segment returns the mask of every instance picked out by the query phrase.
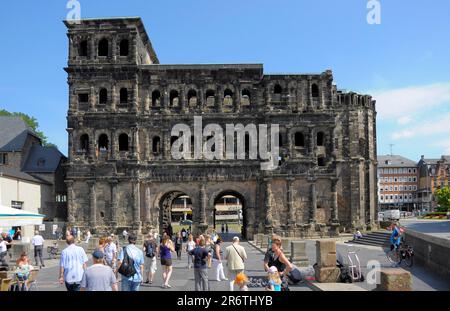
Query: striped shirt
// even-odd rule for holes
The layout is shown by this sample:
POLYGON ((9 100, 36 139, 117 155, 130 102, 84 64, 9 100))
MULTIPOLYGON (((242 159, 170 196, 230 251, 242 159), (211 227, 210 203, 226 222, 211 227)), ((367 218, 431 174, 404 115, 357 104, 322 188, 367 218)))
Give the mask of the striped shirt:
POLYGON ((61 256, 60 263, 60 267, 64 268, 64 278, 67 283, 71 284, 76 283, 80 283, 83 277, 84 271, 83 266, 88 260, 87 256, 83 248, 75 245, 76 244, 72 244, 62 251, 61 256))

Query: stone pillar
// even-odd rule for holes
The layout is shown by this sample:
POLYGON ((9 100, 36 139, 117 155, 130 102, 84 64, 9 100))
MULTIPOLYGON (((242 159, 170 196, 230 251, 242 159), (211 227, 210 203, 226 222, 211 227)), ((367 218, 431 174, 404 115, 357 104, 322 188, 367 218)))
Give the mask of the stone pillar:
POLYGON ((153 222, 153 210, 151 204, 151 193, 150 188, 151 182, 146 182, 145 185, 145 209, 146 213, 145 218, 146 222, 152 224, 153 222))
POLYGON ((312 225, 313 224, 316 222, 317 202, 316 180, 317 179, 311 179, 310 181, 309 179, 310 185, 310 200, 311 204, 310 209, 310 217, 309 221, 312 225))
POLYGON ((321 283, 335 283, 338 281, 340 274, 340 269, 336 265, 336 242, 333 240, 316 240, 316 259, 317 265, 315 268, 315 276, 317 281, 321 283))
POLYGON ((163 112, 168 114, 169 112, 170 114, 170 96, 166 88, 165 90, 164 88, 162 96, 163 100, 163 112))
POLYGON ((97 224, 97 209, 96 190, 96 181, 94 180, 88 180, 87 183, 89 187, 90 217, 90 224, 92 228, 95 228, 97 224))
POLYGON ((338 201, 337 188, 338 178, 332 178, 331 181, 331 205, 332 203, 331 209, 330 230, 331 235, 336 236, 340 235, 339 234, 339 229, 340 223, 339 225, 338 210, 338 201))
POLYGON ((136 81, 133 87, 133 93, 132 110, 133 112, 137 112, 139 107, 139 85, 137 81, 136 81))
POLYGON ((115 36, 112 38, 111 51, 111 56, 114 61, 118 60, 117 59, 117 38, 115 36))
POLYGON ((234 96, 234 110, 236 113, 240 113, 241 109, 241 100, 242 90, 239 86, 235 86, 235 92, 233 98, 234 96))
POLYGON ((295 179, 296 178, 287 178, 287 203, 288 211, 287 220, 288 236, 293 237, 295 233, 294 231, 295 229, 295 215, 293 194, 294 190, 293 187, 293 183, 295 179))
POLYGON ((117 100, 118 100, 116 84, 113 84, 112 87, 111 105, 110 111, 114 112, 116 111, 117 100))
POLYGON ((149 113, 151 105, 151 95, 149 90, 147 89, 145 92, 144 108, 144 112, 147 113, 149 113))
POLYGON ((180 108, 182 113, 188 113, 188 109, 189 103, 188 105, 187 100, 186 96, 187 96, 185 89, 181 89, 179 96, 180 104, 180 108))
POLYGON ((118 157, 118 151, 116 139, 116 130, 115 128, 111 128, 111 143, 110 150, 111 154, 110 158, 113 160, 117 159, 118 157))
POLYGON ((74 88, 74 84, 73 80, 69 78, 69 113, 75 113, 78 109, 78 97, 76 93, 75 95, 74 88))
POLYGON ((68 135, 68 149, 69 161, 72 161, 74 156, 74 152, 73 135, 74 130, 73 128, 69 128, 67 129, 68 135))
POLYGON ((292 241, 291 244, 291 254, 290 261, 295 265, 301 267, 308 267, 309 265, 309 260, 307 256, 306 249, 306 242, 304 241, 292 241))
POLYGON ((273 231, 273 217, 272 212, 273 214, 273 209, 272 204, 271 205, 272 200, 271 179, 266 178, 264 181, 265 181, 265 209, 266 213, 265 224, 265 230, 266 234, 271 234, 273 231))
POLYGON ((111 193, 111 225, 113 228, 117 228, 118 224, 117 210, 118 206, 118 196, 117 192, 118 180, 110 180, 109 183, 110 183, 111 193))
POLYGON ((132 129, 133 140, 133 144, 132 148, 133 152, 132 157, 135 159, 139 159, 139 129, 138 127, 134 127, 136 128, 132 129))
POLYGON ((141 223, 140 202, 140 182, 138 181, 133 181, 132 184, 132 188, 134 204, 133 209, 133 228, 136 230, 140 231, 141 227, 141 223))
POLYGON ((67 200, 68 218, 69 226, 73 226, 75 224, 76 220, 75 216, 74 195, 74 188, 73 190, 74 183, 71 179, 66 181, 67 191, 67 200))
POLYGON ((310 126, 309 129, 309 155, 314 157, 315 155, 315 139, 314 130, 312 126, 310 126))
POLYGON ((97 99, 96 92, 93 86, 91 86, 90 91, 90 96, 89 101, 90 107, 90 111, 96 111, 96 103, 97 99))
POLYGON ((386 269, 381 269, 380 274, 380 284, 378 284, 376 290, 379 291, 412 291, 412 276, 410 272, 400 268, 389 268, 391 269, 384 268, 386 269))

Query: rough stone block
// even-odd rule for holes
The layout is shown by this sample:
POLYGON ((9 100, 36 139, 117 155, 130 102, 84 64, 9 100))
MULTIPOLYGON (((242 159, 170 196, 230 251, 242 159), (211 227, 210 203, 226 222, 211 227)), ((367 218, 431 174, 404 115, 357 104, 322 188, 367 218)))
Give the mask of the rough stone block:
POLYGON ((268 235, 263 235, 262 237, 261 244, 261 248, 265 249, 266 248, 268 247, 268 235))
POLYGON ((316 241, 316 250, 317 262, 319 267, 336 267, 336 242, 333 240, 320 240, 316 241))
POLYGON ((316 281, 322 283, 336 283, 338 280, 340 276, 340 269, 336 267, 315 267, 315 273, 316 281))
POLYGON ((290 255, 291 251, 291 239, 287 238, 282 238, 281 240, 282 244, 282 248, 285 255, 288 256, 290 255))
POLYGON ((393 268, 391 269, 382 269, 380 272, 380 284, 377 285, 377 290, 382 291, 412 291, 412 276, 410 272, 400 268, 393 268))

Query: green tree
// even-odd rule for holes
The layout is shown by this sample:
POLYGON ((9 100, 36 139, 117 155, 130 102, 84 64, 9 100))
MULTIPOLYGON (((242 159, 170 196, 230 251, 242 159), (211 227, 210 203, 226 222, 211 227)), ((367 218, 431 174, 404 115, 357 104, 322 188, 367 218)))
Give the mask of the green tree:
POLYGON ((437 202, 439 206, 438 211, 441 212, 445 212, 450 211, 450 189, 447 185, 435 191, 435 195, 437 202))
POLYGON ((42 141, 43 146, 50 147, 56 147, 55 145, 48 142, 48 139, 43 132, 38 129, 39 128, 39 124, 36 118, 30 116, 26 114, 19 112, 10 112, 6 110, 2 109, 0 111, 0 116, 8 116, 19 117, 40 137, 42 141))

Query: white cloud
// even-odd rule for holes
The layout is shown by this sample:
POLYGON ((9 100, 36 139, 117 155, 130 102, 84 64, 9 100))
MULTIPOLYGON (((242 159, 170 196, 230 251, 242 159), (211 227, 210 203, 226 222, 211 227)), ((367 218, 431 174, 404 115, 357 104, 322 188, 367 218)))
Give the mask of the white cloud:
MULTIPOLYGON (((435 118, 435 119, 424 120, 417 124, 413 127, 396 132, 391 135, 392 138, 397 140, 404 138, 410 138, 420 136, 432 136, 440 134, 450 134, 450 113, 447 113, 435 118)), ((449 141, 449 147, 450 145, 450 139, 449 141)))
POLYGON ((419 86, 383 91, 372 91, 373 96, 377 103, 377 109, 378 115, 381 120, 386 119, 398 119, 399 125, 402 122, 408 121, 412 115, 422 111, 426 111, 450 101, 450 83, 438 83, 430 85, 419 86))
POLYGON ((432 144, 432 146, 442 148, 443 150, 443 152, 442 153, 446 155, 450 155, 450 138, 446 139, 439 140, 436 142, 432 144))
POLYGON ((406 116, 399 118, 397 121, 397 123, 400 125, 406 125, 412 122, 413 121, 412 117, 408 116, 406 116))

